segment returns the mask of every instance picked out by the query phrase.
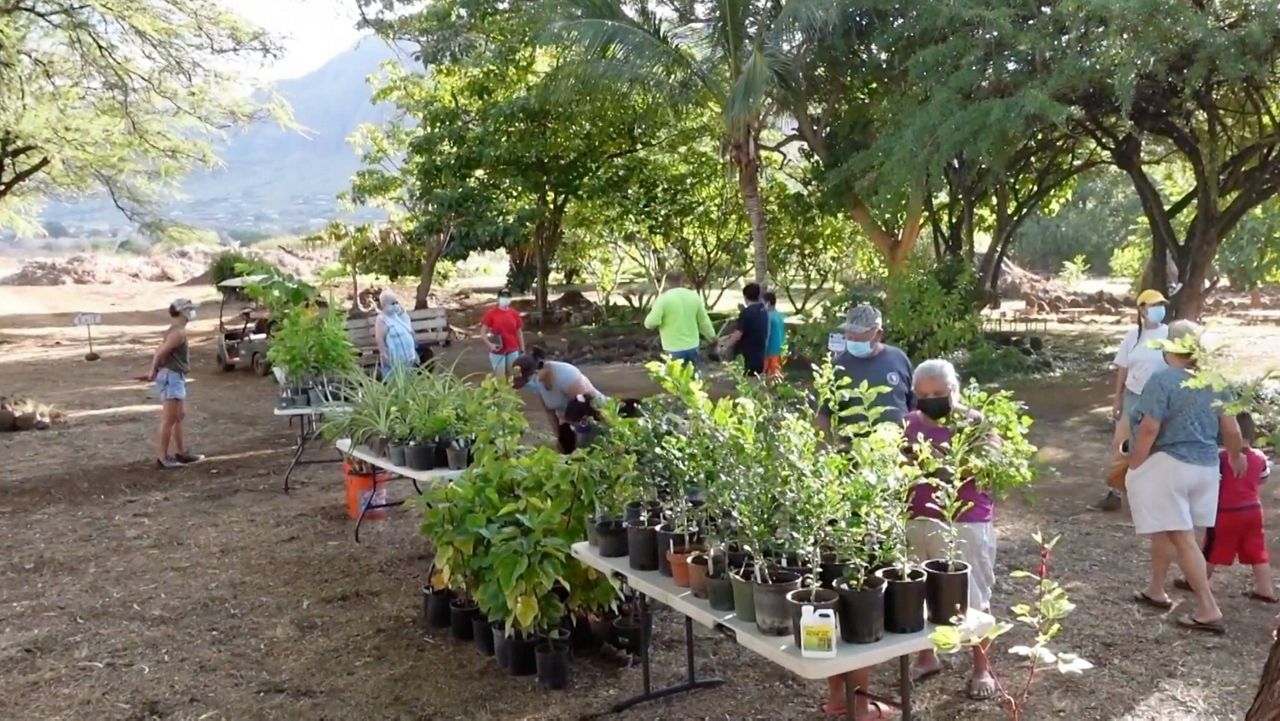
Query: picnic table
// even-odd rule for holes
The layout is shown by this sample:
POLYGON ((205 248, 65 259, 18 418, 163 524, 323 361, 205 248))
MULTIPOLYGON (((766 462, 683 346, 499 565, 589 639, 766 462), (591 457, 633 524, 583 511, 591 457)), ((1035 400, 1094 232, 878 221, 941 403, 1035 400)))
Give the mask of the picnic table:
MULTIPOLYGON (((644 702, 683 692, 723 684, 721 679, 696 679, 692 622, 715 629, 751 651, 805 679, 819 680, 897 659, 899 665, 900 701, 879 697, 846 683, 848 718, 856 721, 854 694, 901 707, 903 721, 912 719, 910 656, 933 647, 929 637, 934 628, 930 623, 921 632, 910 634, 887 634, 875 644, 837 644, 837 657, 828 659, 804 658, 794 645, 792 636, 767 636, 759 632, 754 622, 741 621, 733 612, 712 609, 705 600, 694 597, 690 589, 677 586, 672 579, 653 571, 637 571, 630 568, 627 557, 601 557, 596 548, 583 541, 571 546, 572 555, 583 563, 603 573, 621 577, 639 596, 642 632, 641 653, 643 680, 643 693, 613 705, 611 711, 618 712, 644 702), (653 599, 684 615, 686 658, 686 679, 683 683, 656 690, 651 688, 649 650, 650 617, 648 599, 653 599)), ((967 622, 982 634, 995 623, 989 614, 970 610, 967 622)))
MULTIPOLYGON (((428 486, 448 483, 462 476, 465 471, 444 469, 416 470, 392 464, 389 459, 378 455, 366 448, 353 445, 349 439, 340 439, 335 444, 338 450, 345 456, 353 457, 379 469, 389 472, 392 476, 410 480, 416 492, 421 495, 423 491, 420 483, 428 486)), ((407 498, 393 501, 375 502, 376 494, 370 494, 362 508, 354 531, 356 543, 360 542, 360 528, 367 513, 371 510, 395 507, 405 504, 407 498)))
POLYGON ((297 443, 294 456, 284 476, 283 489, 287 494, 290 489, 289 483, 291 475, 297 466, 302 465, 340 463, 342 458, 333 459, 304 460, 303 455, 309 442, 318 437, 318 426, 323 417, 328 414, 350 413, 350 406, 342 404, 330 404, 317 407, 310 406, 285 408, 276 407, 273 411, 273 415, 287 418, 291 427, 296 420, 298 427, 297 443))

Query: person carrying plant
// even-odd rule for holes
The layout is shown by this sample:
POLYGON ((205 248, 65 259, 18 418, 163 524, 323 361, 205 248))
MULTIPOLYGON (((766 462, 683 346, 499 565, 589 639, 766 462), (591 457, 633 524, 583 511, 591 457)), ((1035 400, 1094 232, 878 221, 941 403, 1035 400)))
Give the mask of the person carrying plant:
POLYGON ((705 302, 697 292, 678 283, 658 296, 643 322, 645 329, 658 329, 663 351, 672 359, 684 361, 696 367, 700 359, 700 338, 715 340, 716 333, 708 314, 705 302))
MULTIPOLYGON (((1206 561, 1206 575, 1210 580, 1217 565, 1231 566, 1237 560, 1252 567, 1255 588, 1245 594, 1249 599, 1270 604, 1280 603, 1275 593, 1264 531, 1264 517, 1258 488, 1270 474, 1269 461, 1263 453, 1255 449, 1257 430, 1251 414, 1244 412, 1235 415, 1243 437, 1247 469, 1239 475, 1232 467, 1228 451, 1224 448, 1219 455, 1220 479, 1217 516, 1214 525, 1205 532, 1202 548, 1206 561)), ((1193 590, 1184 578, 1173 584, 1183 590, 1193 590)))
POLYGON ((745 285, 743 289, 744 304, 740 311, 735 330, 730 333, 726 340, 727 345, 743 357, 744 369, 748 375, 759 376, 765 372, 765 362, 767 343, 769 332, 769 316, 763 302, 761 285, 753 282, 745 285))
MULTIPOLYGON (((849 378, 854 388, 865 382, 871 388, 886 388, 876 399, 874 405, 883 409, 879 417, 880 421, 901 423, 911 408, 913 400, 911 382, 913 367, 905 352, 883 342, 882 313, 872 306, 863 304, 848 310, 845 322, 838 327, 845 337, 845 350, 834 359, 842 375, 849 378)), ((818 424, 830 437, 833 433, 832 422, 833 409, 823 406, 818 412, 818 424)), ((865 417, 855 413, 850 422, 865 421, 865 417)))
POLYGON ((546 360, 544 350, 534 347, 532 351, 519 357, 513 364, 514 372, 512 382, 515 389, 528 388, 537 393, 552 432, 559 438, 571 400, 579 399, 598 408, 606 399, 579 369, 568 363, 546 360))
MULTIPOLYGON (((1114 395, 1111 418, 1115 425, 1111 449, 1118 458, 1125 443, 1130 437, 1130 415, 1148 380, 1155 372, 1165 367, 1163 352, 1150 346, 1150 342, 1168 338, 1168 327, 1165 323, 1167 300, 1158 290, 1148 289, 1138 294, 1136 326, 1129 329, 1117 350, 1113 363, 1116 370, 1114 395)), ((1090 508, 1101 511, 1114 511, 1122 508, 1121 489, 1109 488, 1107 494, 1090 508)))
POLYGON ((498 294, 497 305, 487 311, 481 319, 481 324, 488 330, 489 360, 494 376, 505 379, 510 377, 515 361, 525 349, 522 318, 520 312, 511 307, 511 292, 503 288, 498 294))
MULTIPOLYGON (((973 478, 961 480, 954 497, 955 508, 943 509, 935 497, 936 483, 955 483, 953 469, 941 467, 932 472, 934 477, 915 486, 911 495, 907 537, 910 551, 919 563, 940 558, 949 561, 951 541, 947 534, 953 533, 958 559, 969 565, 968 607, 988 613, 995 579, 996 535, 993 527, 994 501, 990 493, 979 487, 973 478)), ((949 448, 958 454, 969 453, 968 449, 951 449, 960 423, 975 427, 984 422, 981 414, 962 405, 960 398, 961 384, 954 366, 946 360, 932 359, 922 363, 914 370, 912 383, 916 408, 906 416, 905 437, 912 446, 907 455, 931 450, 936 457, 945 456, 949 448)), ((988 700, 996 694, 996 684, 990 670, 988 645, 974 646, 972 673, 966 690, 972 700, 988 700)), ((918 682, 939 673, 943 666, 933 649, 921 651, 916 661, 915 678, 918 682)), ((999 438, 986 436, 974 440, 979 443, 999 445, 999 438)))
POLYGON ((406 312, 392 290, 385 290, 380 294, 379 301, 380 309, 375 320, 375 337, 379 353, 379 361, 383 378, 388 378, 392 373, 416 366, 419 359, 412 327, 406 312))
POLYGON ((189 299, 179 298, 170 304, 168 310, 171 322, 153 356, 146 380, 154 382, 163 407, 155 466, 161 469, 175 468, 203 460, 203 455, 190 453, 186 448, 182 424, 185 418, 186 376, 190 371, 189 348, 186 327, 196 316, 195 306, 189 299), (169 453, 171 445, 175 452, 169 453))
POLYGON ((766 291, 763 296, 768 315, 768 336, 766 344, 764 372, 768 378, 776 380, 782 376, 782 354, 786 334, 785 317, 777 308, 777 294, 772 291, 766 291))

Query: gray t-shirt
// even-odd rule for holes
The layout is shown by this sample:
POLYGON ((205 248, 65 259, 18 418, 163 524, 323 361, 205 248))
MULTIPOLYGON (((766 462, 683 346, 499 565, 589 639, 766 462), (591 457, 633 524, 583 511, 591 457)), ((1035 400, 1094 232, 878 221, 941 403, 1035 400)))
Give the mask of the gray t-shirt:
POLYGON ((1167 367, 1155 372, 1147 382, 1130 416, 1134 438, 1141 420, 1148 415, 1162 424, 1150 453, 1163 452, 1176 459, 1195 466, 1219 466, 1218 434, 1221 410, 1217 404, 1220 399, 1219 394, 1210 388, 1196 389, 1185 387, 1183 383, 1193 375, 1183 368, 1167 367))
MULTIPOLYGON (((545 365, 550 371, 550 380, 549 387, 545 387, 540 383, 533 383, 529 384, 541 397, 547 408, 563 414, 572 398, 567 391, 584 378, 584 374, 572 364, 554 361, 546 361, 545 365)), ((588 380, 587 385, 590 392, 597 397, 597 402, 603 399, 588 380)))
MULTIPOLYGON (((913 395, 911 389, 913 366, 904 352, 895 346, 882 345, 879 352, 870 357, 858 358, 846 352, 841 353, 835 361, 844 375, 851 379, 851 387, 856 387, 865 381, 871 387, 887 387, 888 391, 880 394, 874 405, 886 409, 879 417, 879 421, 901 423, 913 404, 913 395)), ((855 414, 846 418, 848 422, 859 422, 865 420, 865 416, 855 414)), ((830 409, 824 407, 820 413, 830 417, 830 409)))

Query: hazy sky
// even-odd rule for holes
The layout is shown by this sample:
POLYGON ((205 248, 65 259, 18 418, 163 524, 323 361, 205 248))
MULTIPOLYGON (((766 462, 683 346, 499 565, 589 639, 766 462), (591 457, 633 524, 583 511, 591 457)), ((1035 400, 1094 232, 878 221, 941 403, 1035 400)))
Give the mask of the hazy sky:
POLYGON ((352 47, 360 35, 353 27, 357 17, 354 0, 219 0, 228 8, 273 33, 286 50, 285 56, 271 67, 251 68, 246 71, 259 78, 272 80, 296 77, 312 71, 337 54, 352 47))

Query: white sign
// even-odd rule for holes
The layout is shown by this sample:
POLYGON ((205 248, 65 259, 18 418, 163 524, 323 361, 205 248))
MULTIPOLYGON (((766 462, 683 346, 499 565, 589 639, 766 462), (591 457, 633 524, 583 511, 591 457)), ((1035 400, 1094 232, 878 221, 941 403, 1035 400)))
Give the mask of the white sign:
POLYGON ((842 353, 845 349, 845 338, 843 333, 830 333, 828 341, 828 350, 833 353, 842 353))
POLYGON ((101 314, 95 313, 79 313, 74 317, 73 324, 76 326, 88 326, 101 324, 102 320, 101 314))

